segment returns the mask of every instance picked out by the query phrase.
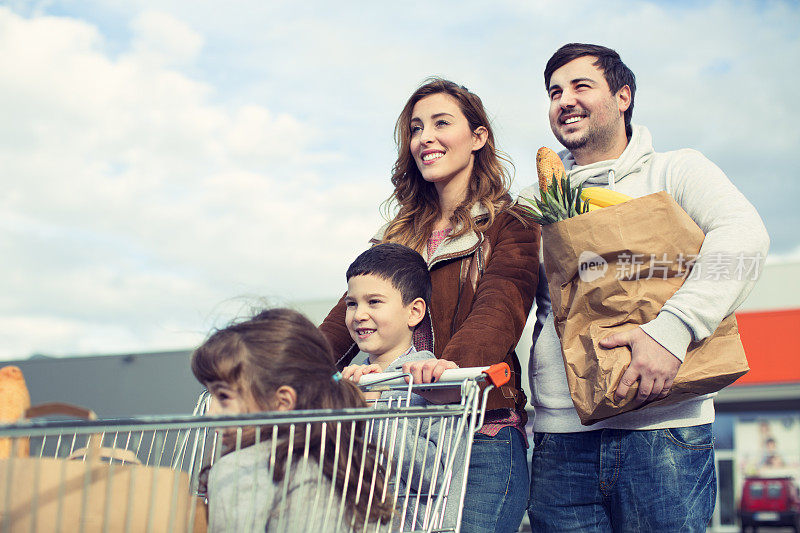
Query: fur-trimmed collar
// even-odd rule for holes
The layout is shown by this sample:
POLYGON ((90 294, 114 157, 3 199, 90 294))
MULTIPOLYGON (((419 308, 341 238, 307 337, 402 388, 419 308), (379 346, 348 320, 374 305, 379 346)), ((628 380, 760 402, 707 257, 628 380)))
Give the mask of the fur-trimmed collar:
MULTIPOLYGON (((483 235, 478 233, 473 230, 453 239, 447 238, 437 247, 432 257, 428 257, 427 250, 427 245, 423 250, 422 255, 430 269, 435 264, 441 261, 470 254, 479 246, 483 239, 483 235)), ((470 213, 473 219, 477 219, 482 218, 488 215, 488 210, 481 204, 473 204, 470 213)), ((390 223, 386 223, 375 234, 369 242, 376 244, 382 242, 385 231, 390 223)))

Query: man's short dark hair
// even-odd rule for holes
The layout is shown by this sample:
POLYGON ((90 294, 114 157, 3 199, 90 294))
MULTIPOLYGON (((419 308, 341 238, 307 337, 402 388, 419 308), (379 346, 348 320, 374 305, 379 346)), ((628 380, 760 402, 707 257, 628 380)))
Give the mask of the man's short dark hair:
POLYGON ((396 243, 382 243, 370 248, 358 256, 347 269, 346 278, 348 282, 352 277, 362 275, 373 275, 386 280, 390 282, 392 286, 400 292, 403 305, 407 305, 417 298, 422 298, 429 307, 432 289, 430 275, 426 262, 419 253, 412 249, 396 243))
POLYGON ((566 64, 578 58, 586 56, 594 56, 598 60, 593 64, 602 71, 612 94, 616 94, 625 85, 629 86, 631 95, 630 104, 624 115, 626 131, 629 138, 632 134, 630 125, 634 106, 634 99, 636 88, 635 75, 622 61, 619 55, 615 50, 599 45, 576 43, 569 43, 558 49, 548 61, 544 70, 545 88, 549 90, 550 78, 555 71, 566 64))

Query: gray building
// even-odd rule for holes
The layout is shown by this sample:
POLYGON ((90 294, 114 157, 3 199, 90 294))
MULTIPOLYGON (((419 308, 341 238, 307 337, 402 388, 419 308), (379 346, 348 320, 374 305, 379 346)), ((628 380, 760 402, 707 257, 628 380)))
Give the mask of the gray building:
POLYGON ((51 402, 66 402, 92 409, 101 418, 111 418, 150 414, 184 414, 191 413, 203 388, 195 379, 189 367, 190 349, 181 351, 84 357, 56 358, 37 356, 28 360, 7 362, 0 365, 12 364, 21 368, 30 392, 32 404, 51 402))

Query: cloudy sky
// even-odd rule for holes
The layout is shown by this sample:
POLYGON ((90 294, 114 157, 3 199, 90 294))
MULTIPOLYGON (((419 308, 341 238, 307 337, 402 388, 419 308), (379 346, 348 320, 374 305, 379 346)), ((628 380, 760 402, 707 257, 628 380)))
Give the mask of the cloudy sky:
POLYGON ((393 139, 394 121, 408 96, 426 76, 441 75, 462 83, 481 96, 493 118, 500 145, 515 160, 515 191, 533 182, 535 151, 542 145, 558 148, 545 119, 547 106, 541 71, 551 52, 568 41, 598 42, 616 48, 639 79, 634 121, 650 127, 658 150, 696 147, 722 167, 762 214, 772 238, 772 260, 800 260, 800 179, 791 161, 800 146, 800 114, 795 99, 800 73, 800 6, 796 1, 708 2, 553 1, 363 2, 231 0, 94 0, 0 1, 0 288, 0 359, 19 359, 34 353, 69 355, 186 348, 198 343, 207 331, 256 302, 285 302, 336 297, 344 288, 343 271, 382 220, 379 205, 390 193, 389 172, 396 155, 393 139))

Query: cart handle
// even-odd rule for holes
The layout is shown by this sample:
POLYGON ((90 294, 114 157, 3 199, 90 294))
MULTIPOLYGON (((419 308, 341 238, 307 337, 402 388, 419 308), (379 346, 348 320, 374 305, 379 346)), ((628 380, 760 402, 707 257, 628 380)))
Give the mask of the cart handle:
MULTIPOLYGON (((507 383, 510 379, 511 374, 509 365, 504 362, 489 366, 481 367, 461 368, 449 369, 444 371, 437 383, 460 383, 466 379, 481 379, 489 382, 497 388, 507 383)), ((362 376, 358 384, 361 386, 368 386, 380 381, 392 381, 404 378, 407 374, 400 372, 385 372, 379 373, 369 374, 362 376)))

